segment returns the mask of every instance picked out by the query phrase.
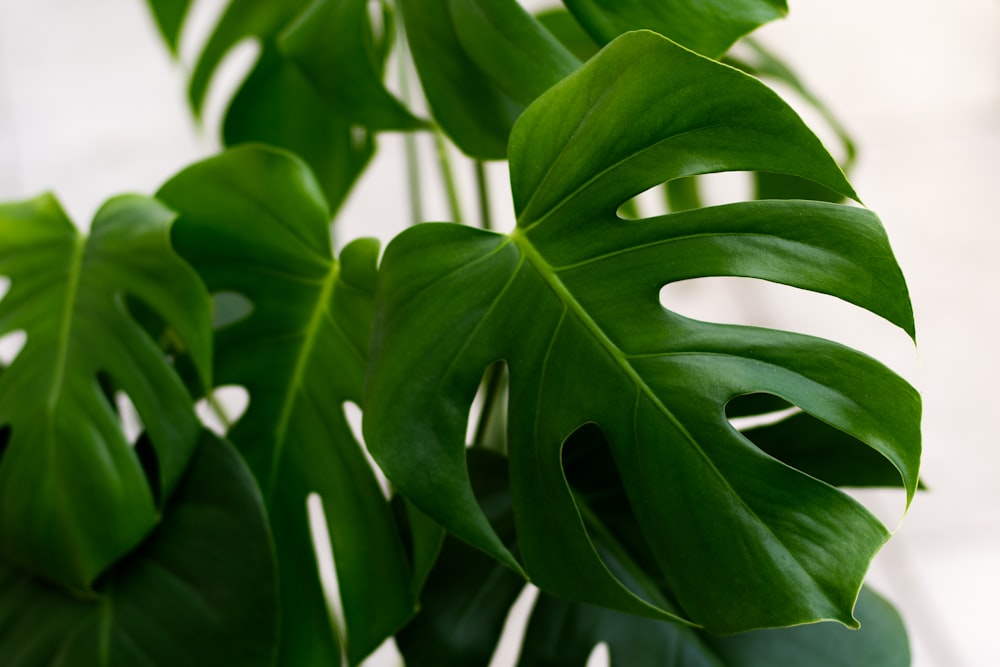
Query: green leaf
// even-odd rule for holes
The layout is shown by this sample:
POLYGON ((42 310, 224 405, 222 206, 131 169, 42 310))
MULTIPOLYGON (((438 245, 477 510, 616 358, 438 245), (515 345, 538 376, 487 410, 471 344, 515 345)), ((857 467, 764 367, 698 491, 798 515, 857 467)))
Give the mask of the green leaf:
POLYGON ((511 174, 518 228, 508 236, 449 225, 422 225, 402 233, 387 247, 380 273, 365 404, 365 434, 370 450, 394 485, 434 520, 555 594, 639 614, 675 619, 675 612, 617 579, 599 555, 566 482, 560 453, 565 439, 581 425, 594 422, 604 433, 652 555, 685 617, 718 633, 833 619, 855 626, 851 613, 865 570, 890 533, 868 511, 845 494, 766 455, 729 424, 723 407, 735 397, 753 393, 773 394, 866 444, 896 467, 910 498, 917 485, 920 404, 916 391, 875 360, 829 341, 786 332, 693 321, 664 309, 657 300, 661 286, 675 281, 712 275, 753 277, 834 295, 871 311, 913 334, 907 289, 877 217, 863 209, 817 202, 747 202, 625 222, 614 214, 623 203, 654 184, 710 171, 757 170, 796 174, 856 198, 831 156, 780 99, 751 77, 692 53, 651 32, 626 34, 534 103, 517 122, 511 137, 511 174), (500 358, 510 366, 509 453, 520 559, 503 544, 477 505, 466 469, 464 436, 469 408, 485 368, 500 358))
POLYGON ((571 13, 562 7, 545 10, 536 14, 536 19, 573 54, 582 62, 588 60, 599 51, 600 47, 586 32, 571 13))
MULTIPOLYGON (((285 30, 280 41, 281 51, 295 63, 324 100, 351 122, 376 130, 410 130, 424 127, 424 123, 415 117, 394 97, 387 91, 382 81, 384 57, 375 42, 366 0, 315 0, 297 20, 285 30)), ((391 15, 387 15, 385 25, 392 26, 391 15)))
MULTIPOLYGON (((421 599, 420 613, 396 635, 396 642, 409 667, 436 667, 440 665, 485 665, 489 663, 511 607, 525 585, 525 580, 482 552, 471 548, 448 535, 426 584, 421 599)), ((505 459, 498 454, 483 450, 470 449, 468 453, 471 480, 476 489, 476 495, 492 523, 505 538, 513 539, 513 527, 505 459)))
POLYGON ((320 179, 332 212, 336 211, 374 152, 373 138, 366 131, 352 129, 349 122, 328 106, 295 65, 280 53, 276 42, 280 35, 308 4, 307 0, 289 0, 261 3, 244 0, 232 0, 203 48, 190 81, 189 96, 193 110, 199 114, 211 78, 226 53, 239 42, 248 38, 255 38, 261 46, 260 57, 247 79, 234 96, 224 119, 223 135, 226 145, 254 142, 264 142, 293 151, 305 159, 320 179))
POLYGON ((246 667, 267 667, 273 664, 278 618, 274 554, 263 505, 255 483, 232 446, 206 433, 160 524, 147 540, 103 577, 92 600, 63 593, 11 564, 0 561, 0 652, 6 664, 22 667, 154 667, 240 665, 246 667))
POLYGON ((141 301, 163 319, 190 354, 203 387, 209 383, 211 360, 210 302, 196 274, 173 251, 168 238, 174 215, 159 203, 136 195, 111 199, 96 215, 89 238, 79 234, 53 197, 45 195, 29 201, 0 206, 0 274, 10 277, 11 289, 0 304, 0 335, 23 330, 28 338, 18 357, 0 378, 0 426, 10 431, 0 462, 0 556, 64 586, 86 592, 103 570, 138 544, 156 524, 160 510, 176 486, 195 447, 200 429, 188 392, 153 340, 147 336, 125 307, 126 297, 141 301), (149 444, 131 448, 101 384, 104 376, 133 401, 149 435, 149 444))
POLYGON ((360 402, 367 353, 378 243, 366 238, 346 246, 338 262, 331 254, 327 212, 317 183, 303 163, 283 152, 250 146, 234 149, 186 169, 163 186, 158 196, 181 214, 173 232, 178 249, 200 273, 211 291, 238 293, 253 303, 251 315, 216 332, 216 381, 245 387, 251 399, 247 411, 228 435, 242 451, 260 484, 272 518, 282 581, 282 608, 286 610, 281 661, 325 660, 333 665, 339 659, 320 585, 307 522, 306 499, 311 492, 322 498, 334 553, 347 630, 346 653, 354 665, 408 619, 416 607, 409 567, 392 515, 366 459, 347 424, 342 406, 345 401, 360 402))
POLYGON ((627 31, 649 28, 699 53, 712 57, 719 56, 741 37, 763 24, 786 15, 788 10, 785 0, 564 0, 564 4, 596 41, 606 44, 627 31))
POLYGON ((401 5, 412 55, 434 117, 462 151, 478 159, 504 159, 507 153, 507 140, 511 127, 526 105, 577 67, 580 62, 514 0, 447 0, 402 0, 401 5))
MULTIPOLYGON (((832 622, 719 637, 689 627, 647 619, 589 605, 583 605, 541 593, 530 612, 518 663, 520 667, 545 666, 582 667, 598 643, 606 643, 613 665, 672 667, 810 667, 872 665, 900 667, 910 664, 906 630, 892 606, 866 587, 861 593, 856 610, 863 629, 854 632, 832 622)), ((396 638, 408 665, 486 665, 494 651, 512 606, 524 583, 520 577, 481 552, 449 536, 424 593, 420 613, 396 638)), ((490 452, 469 450, 469 468, 477 499, 491 522, 505 538, 511 538, 512 517, 505 459, 490 452)), ((585 518, 594 527, 624 518, 621 514, 607 512, 606 488, 597 493, 593 487, 587 494, 585 518)), ((590 477, 606 476, 606 464, 602 458, 577 454, 563 454, 578 460, 566 463, 575 473, 568 476, 576 491, 581 472, 590 477)), ((625 553, 608 532, 598 530, 597 546, 606 552, 625 553)), ((631 571, 636 579, 649 578, 624 556, 616 571, 627 577, 631 571)), ((593 433, 575 432, 566 447, 590 447, 593 433)))
POLYGON ((226 146, 262 142, 291 151, 305 160, 317 176, 329 206, 331 216, 339 209, 375 151, 374 138, 370 132, 332 113, 296 67, 271 49, 265 49, 249 77, 235 96, 225 118, 223 132, 226 146))
POLYGON ((859 598, 856 613, 862 624, 860 630, 850 630, 834 623, 823 623, 719 637, 676 625, 632 616, 592 606, 576 604, 544 594, 540 595, 531 615, 518 666, 581 667, 597 643, 606 642, 612 664, 645 667, 853 667, 863 665, 886 667, 909 667, 910 655, 907 634, 899 615, 892 606, 869 588, 864 588, 859 598))
POLYGON ((166 42, 172 54, 177 57, 180 31, 192 0, 147 0, 148 4, 163 38, 166 42))

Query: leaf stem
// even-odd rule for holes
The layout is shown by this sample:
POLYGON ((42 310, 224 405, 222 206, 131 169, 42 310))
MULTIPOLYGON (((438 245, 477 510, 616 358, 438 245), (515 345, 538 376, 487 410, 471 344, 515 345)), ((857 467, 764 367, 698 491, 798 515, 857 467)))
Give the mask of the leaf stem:
POLYGON ((490 207, 488 182, 485 170, 485 163, 479 159, 474 162, 476 176, 481 226, 484 230, 493 231, 492 217, 490 207))
POLYGON ((464 224, 455 180, 448 153, 448 147, 443 133, 436 125, 432 132, 445 191, 448 201, 450 213, 453 223, 464 224))
MULTIPOLYGON (((417 139, 415 133, 407 131, 404 136, 405 166, 407 177, 411 224, 412 226, 424 221, 423 207, 419 167, 417 139)), ((397 60, 398 76, 402 100, 407 108, 411 108, 412 95, 410 89, 408 53, 405 27, 401 14, 398 10, 395 14, 397 18, 398 51, 397 60)))

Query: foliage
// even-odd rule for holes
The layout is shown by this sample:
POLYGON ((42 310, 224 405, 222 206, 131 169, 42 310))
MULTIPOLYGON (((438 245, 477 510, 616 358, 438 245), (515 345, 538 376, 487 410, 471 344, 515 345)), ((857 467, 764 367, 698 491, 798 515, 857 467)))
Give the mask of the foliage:
MULTIPOLYGON (((190 78, 189 99, 196 115, 220 60, 241 39, 257 40, 260 56, 228 109, 222 133, 229 150, 181 171, 151 197, 115 197, 98 213, 88 237, 77 232, 51 196, 0 206, 0 271, 12 284, 0 307, 0 335, 23 331, 28 342, 0 377, 0 659, 15 665, 356 665, 391 636, 410 665, 486 665, 526 580, 540 587, 518 659, 522 665, 579 665, 603 641, 616 665, 907 665, 906 631, 892 606, 863 585, 865 571, 890 532, 840 486, 901 486, 909 503, 918 487, 920 396, 879 361, 830 341, 784 331, 695 321, 660 305, 662 286, 707 275, 756 278, 841 298, 915 335, 906 285, 877 216, 861 206, 843 171, 855 152, 848 134, 780 60, 742 36, 788 10, 773 0, 731 2, 566 0, 565 8, 533 15, 513 1, 232 0, 207 39, 190 78), (483 229, 448 223, 415 224, 387 244, 358 238, 333 255, 329 226, 386 131, 427 132, 478 160, 508 159, 515 226, 507 235, 491 230, 485 182, 480 181, 483 229), (840 166, 794 111, 757 76, 783 82, 825 116, 845 149, 840 166), (746 172, 755 182, 755 200, 704 206, 698 179, 716 172, 746 172), (201 399, 225 416, 214 389, 243 386, 249 406, 217 437, 200 428, 193 405, 201 399), (414 90, 391 93, 382 80, 396 37, 404 68, 411 57, 432 119, 411 108, 414 90), (331 603, 321 578, 316 539, 332 545, 339 596, 331 603), (670 212, 644 217, 634 199, 646 191, 658 192, 670 212), (344 404, 362 408, 364 443, 356 441, 344 404), (328 527, 319 538, 307 507, 317 497, 328 527), (131 403, 143 429, 133 443, 123 428, 131 403), (765 423, 738 430, 734 417, 771 416, 765 423), (365 455, 365 446, 391 484, 386 490, 365 455)), ((176 51, 189 0, 148 0, 169 47, 176 51)))

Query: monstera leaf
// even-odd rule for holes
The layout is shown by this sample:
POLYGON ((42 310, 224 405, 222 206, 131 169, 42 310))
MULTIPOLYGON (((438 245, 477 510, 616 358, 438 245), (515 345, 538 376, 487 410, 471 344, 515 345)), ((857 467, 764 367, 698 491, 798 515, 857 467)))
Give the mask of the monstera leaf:
POLYGON ((0 377, 0 422, 6 441, 0 453, 0 557, 66 587, 86 592, 106 568, 137 545, 152 529, 186 467, 200 432, 190 396, 155 342, 142 329, 126 308, 126 297, 139 300, 172 327, 172 335, 188 350, 203 385, 209 382, 211 359, 210 302, 198 276, 173 252, 168 236, 175 215, 156 201, 136 196, 113 198, 97 213, 89 237, 80 234, 50 195, 28 201, 0 206, 0 274, 11 278, 10 290, 0 305, 0 334, 24 331, 27 339, 19 355, 0 377), (145 425, 149 439, 131 448, 105 389, 108 385, 127 394, 145 425))
POLYGON ((786 0, 564 0, 565 5, 596 41, 606 44, 624 32, 640 29, 654 30, 695 51, 711 57, 719 56, 741 37, 765 23, 784 16, 788 12, 786 0))
POLYGON ((146 541, 102 577, 101 583, 89 600, 68 595, 8 563, 0 561, 0 653, 5 665, 24 667, 134 667, 138 665, 153 667, 239 665, 247 667, 272 666, 278 625, 275 565, 266 516, 255 482, 231 445, 205 433, 189 468, 164 512, 164 519, 146 541))
MULTIPOLYGON (((251 73, 235 95, 225 116, 223 136, 227 146, 248 142, 263 142, 291 150, 304 159, 318 176, 331 209, 336 211, 375 151, 372 131, 386 129, 411 130, 424 126, 387 92, 381 79, 389 42, 375 39, 365 0, 278 0, 263 3, 252 0, 231 0, 204 46, 191 77, 189 96, 194 113, 200 114, 210 81, 226 54, 240 41, 253 38, 260 46, 260 56, 251 73)), ((169 46, 175 51, 189 2, 182 0, 147 0, 169 46)))
POLYGON ((411 51, 426 95, 436 120, 463 152, 480 159, 503 159, 507 153, 507 140, 511 127, 526 105, 577 67, 580 63, 556 38, 514 0, 404 0, 401 4, 411 51))
POLYGON ((372 240, 357 240, 344 249, 339 261, 332 258, 327 210, 316 182, 304 164, 288 154, 258 147, 242 147, 188 168, 166 184, 157 196, 181 213, 173 233, 178 249, 202 275, 211 292, 240 293, 253 304, 249 315, 220 329, 216 335, 216 379, 220 384, 245 386, 250 398, 248 410, 228 434, 246 458, 260 484, 269 510, 279 559, 284 616, 281 655, 288 664, 338 664, 338 650, 322 592, 309 531, 306 500, 312 492, 322 497, 335 558, 346 625, 346 653, 355 664, 412 615, 415 604, 407 561, 387 502, 344 417, 343 402, 359 403, 367 353, 378 244, 372 240))
MULTIPOLYGON (((546 666, 583 667, 597 643, 606 643, 613 665, 672 667, 822 667, 870 665, 901 667, 909 665, 908 639, 902 621, 892 606, 868 588, 862 590, 855 610, 863 628, 853 632, 834 622, 758 631, 722 637, 679 625, 625 614, 540 593, 529 614, 527 628, 520 646, 519 667, 546 666)), ((523 579, 489 556, 449 536, 424 591, 420 613, 395 638, 410 667, 487 664, 496 647, 513 604, 524 586, 523 579)), ((586 520, 598 530, 598 547, 610 554, 623 577, 645 578, 646 574, 627 558, 628 547, 599 526, 623 518, 608 513, 606 497, 622 490, 606 482, 597 494, 576 485, 581 473, 608 477, 606 462, 588 450, 605 445, 589 433, 576 432, 566 446, 573 449, 570 480, 585 510, 586 520)), ((512 517, 505 459, 493 453, 475 449, 468 451, 470 477, 478 499, 490 521, 513 549, 512 517)))
POLYGON ((754 277, 840 297, 914 333, 906 287, 877 218, 865 209, 818 202, 770 201, 739 203, 636 221, 623 221, 614 213, 626 200, 664 181, 715 171, 752 170, 795 174, 856 199, 834 160, 789 108, 758 81, 647 31, 625 34, 526 109, 510 137, 510 163, 517 227, 509 236, 449 225, 422 225, 402 233, 387 248, 381 268, 365 400, 364 432, 371 452, 399 491, 446 528, 557 595, 647 616, 687 620, 719 633, 834 619, 856 627, 851 612, 868 564, 890 534, 866 509, 836 489, 765 454, 728 422, 724 406, 745 394, 771 394, 860 441, 890 462, 911 497, 917 485, 920 405, 914 390, 879 362, 835 343, 788 332, 694 321, 662 308, 657 297, 663 284, 710 275, 754 277), (602 429, 650 553, 676 605, 664 605, 614 576, 594 544, 566 481, 560 453, 566 437, 588 422, 602 429), (519 558, 503 544, 477 505, 464 463, 467 415, 484 369, 497 360, 505 360, 510 374, 508 445, 519 558))

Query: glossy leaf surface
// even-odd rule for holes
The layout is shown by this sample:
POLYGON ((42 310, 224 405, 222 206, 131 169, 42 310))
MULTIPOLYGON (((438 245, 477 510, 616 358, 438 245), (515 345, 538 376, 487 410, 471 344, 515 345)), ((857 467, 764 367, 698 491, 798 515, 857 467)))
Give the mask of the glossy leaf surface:
POLYGON ((23 330, 28 338, 19 355, 0 377, 0 425, 10 432, 0 460, 0 556, 64 586, 86 591, 104 569, 139 543, 156 524, 160 510, 178 483, 201 431, 188 392, 153 340, 144 332, 125 306, 126 297, 139 300, 171 326, 174 337, 189 351, 202 384, 209 382, 211 359, 210 303, 197 275, 173 252, 168 235, 175 215, 156 201, 129 195, 110 200, 97 214, 89 237, 79 234, 53 197, 46 195, 25 202, 0 206, 0 274, 10 277, 11 289, 0 303, 0 334, 23 330), (149 434, 148 444, 131 448, 103 385, 105 376, 114 388, 128 394, 149 434))
POLYGON ((564 0, 564 4, 599 43, 606 44, 625 32, 642 29, 653 30, 699 53, 712 57, 722 54, 739 38, 767 22, 785 16, 788 10, 786 0, 564 0))
POLYGON ((5 665, 24 667, 215 667, 219 665, 266 667, 273 664, 278 618, 274 554, 260 493, 247 469, 232 446, 205 433, 190 466, 165 512, 163 521, 137 550, 129 555, 105 575, 93 599, 82 599, 62 592, 7 563, 0 561, 0 655, 5 665))
POLYGON ((752 393, 773 394, 861 441, 892 463, 910 496, 917 486, 919 399, 911 387, 871 358, 828 341, 785 332, 694 321, 663 309, 658 289, 673 281, 712 275, 754 277, 839 296, 913 333, 907 290, 876 216, 863 209, 816 202, 752 202, 696 210, 642 221, 623 221, 614 214, 624 201, 663 181, 725 169, 791 173, 856 198, 833 159, 784 103, 755 79, 696 55, 651 32, 626 34, 534 103, 517 122, 510 143, 511 179, 519 227, 509 236, 446 225, 423 225, 403 233, 387 248, 381 269, 365 406, 365 437, 376 460, 399 490, 442 525, 558 595, 653 617, 676 618, 675 610, 624 584, 598 553, 566 482, 560 454, 565 439, 581 425, 594 422, 605 433, 639 525, 681 615, 718 633, 833 619, 855 626, 851 611, 867 566, 889 532, 849 496, 764 454, 729 424, 723 408, 734 397, 752 393), (466 416, 485 367, 499 358, 510 368, 508 448, 520 556, 516 558, 499 538, 476 503, 465 467, 466 416))
POLYGON ((251 146, 234 149, 187 169, 165 185, 157 195, 181 214, 173 232, 178 249, 202 276, 211 291, 238 293, 252 303, 250 315, 217 331, 216 378, 219 383, 245 386, 250 396, 249 408, 228 434, 247 459, 261 487, 270 512, 280 566, 285 619, 281 661, 337 661, 337 650, 321 589, 307 521, 306 498, 312 492, 321 496, 335 556, 347 630, 346 651, 352 663, 359 661, 409 618, 415 606, 407 561, 388 506, 368 464, 345 419, 343 402, 360 403, 369 336, 378 242, 365 238, 346 246, 339 261, 332 258, 327 212, 318 185, 304 164, 286 153, 251 146))

